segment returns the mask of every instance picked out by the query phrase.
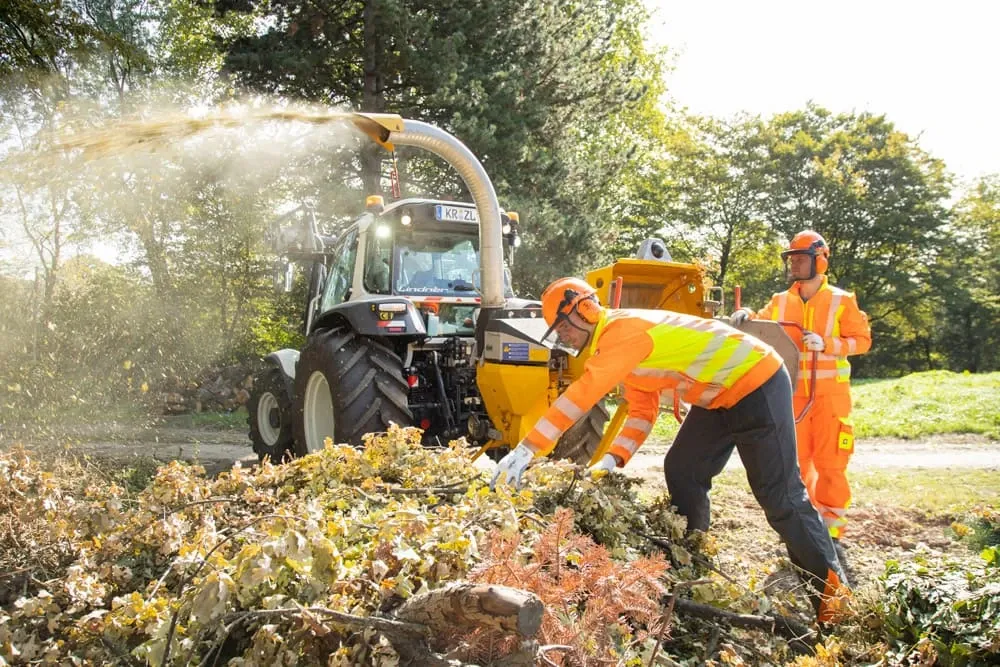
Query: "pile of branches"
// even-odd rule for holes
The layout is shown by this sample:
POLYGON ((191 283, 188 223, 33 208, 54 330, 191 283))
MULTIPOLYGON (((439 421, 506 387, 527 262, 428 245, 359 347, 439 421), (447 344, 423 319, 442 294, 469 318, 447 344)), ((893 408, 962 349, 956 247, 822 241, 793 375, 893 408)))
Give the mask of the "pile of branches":
POLYGON ((181 414, 193 412, 198 413, 205 411, 233 411, 246 403, 253 385, 254 367, 248 364, 206 369, 195 380, 185 383, 179 377, 171 376, 165 380, 159 394, 159 400, 164 414, 181 414))
POLYGON ((174 462, 160 468, 149 486, 137 493, 79 468, 52 471, 21 450, 0 453, 0 665, 45 661, 102 664, 374 665, 669 664, 720 655, 733 665, 763 653, 778 664, 811 632, 796 621, 762 613, 766 600, 714 571, 706 541, 685 539, 684 522, 662 497, 641 503, 631 481, 615 474, 595 485, 569 462, 545 462, 528 470, 526 489, 491 492, 463 442, 442 450, 423 449, 417 430, 396 429, 370 437, 363 450, 337 445, 285 465, 233 470, 209 480, 201 468, 174 462), (736 627, 763 629, 763 648, 749 646, 736 627))

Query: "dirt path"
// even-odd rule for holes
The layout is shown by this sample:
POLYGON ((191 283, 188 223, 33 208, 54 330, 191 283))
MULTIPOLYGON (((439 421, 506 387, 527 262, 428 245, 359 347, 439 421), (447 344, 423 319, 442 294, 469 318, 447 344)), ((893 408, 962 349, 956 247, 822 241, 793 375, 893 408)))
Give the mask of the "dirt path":
MULTIPOLYGON (((59 449, 121 460, 145 456, 164 462, 172 460, 199 461, 212 473, 229 467, 239 459, 247 466, 255 461, 245 428, 195 428, 167 423, 145 426, 116 423, 109 425, 86 425, 65 429, 61 434, 26 438, 19 441, 29 448, 48 451, 59 449)), ((959 468, 1000 469, 1000 443, 980 436, 948 435, 913 441, 885 438, 859 440, 851 464, 853 470, 872 468, 892 469, 959 468)), ((662 464, 669 443, 652 441, 646 444, 632 460, 625 473, 653 482, 662 480, 662 464)), ((734 453, 726 469, 738 469, 742 467, 739 456, 734 453)), ((492 467, 492 463, 483 456, 480 462, 483 468, 492 467)))
MULTIPOLYGON (((966 468, 1000 470, 1000 443, 980 436, 946 435, 916 440, 904 440, 892 438, 874 438, 857 441, 854 454, 850 462, 851 470, 872 469, 933 469, 966 468)), ((645 444, 629 463, 625 473, 649 480, 662 480, 663 459, 669 446, 665 443, 651 443, 645 444)), ((734 452, 726 467, 727 470, 743 469, 738 453, 734 452)))

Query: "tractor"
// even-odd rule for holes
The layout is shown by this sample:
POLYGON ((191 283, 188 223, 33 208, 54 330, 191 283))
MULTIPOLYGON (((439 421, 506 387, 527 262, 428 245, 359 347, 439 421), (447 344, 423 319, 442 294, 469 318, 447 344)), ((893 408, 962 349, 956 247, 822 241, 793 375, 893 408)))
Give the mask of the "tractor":
MULTIPOLYGON (((328 436, 338 443, 361 444, 365 433, 384 431, 390 422, 421 427, 427 444, 441 444, 469 434, 469 423, 484 418, 476 382, 475 321, 481 302, 478 212, 472 203, 410 198, 385 204, 381 196, 371 196, 366 203, 366 210, 337 237, 321 235, 314 215, 309 210, 298 225, 272 232, 277 250, 287 261, 307 264, 309 279, 303 319, 307 341, 302 350, 280 350, 268 355, 266 369, 256 377, 249 405, 250 436, 257 455, 275 460, 320 449, 328 436)), ((538 310, 538 303, 514 299, 508 270, 519 242, 517 213, 501 212, 503 248, 503 294, 508 307, 538 310)))

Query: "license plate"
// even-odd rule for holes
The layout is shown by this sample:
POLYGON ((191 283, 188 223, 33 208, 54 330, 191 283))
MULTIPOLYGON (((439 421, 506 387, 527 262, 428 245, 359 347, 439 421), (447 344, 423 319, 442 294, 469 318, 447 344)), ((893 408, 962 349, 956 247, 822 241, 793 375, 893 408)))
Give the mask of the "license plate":
POLYGON ((436 205, 435 210, 435 216, 438 221, 465 222, 478 223, 479 221, 477 210, 473 208, 469 208, 445 205, 436 205))

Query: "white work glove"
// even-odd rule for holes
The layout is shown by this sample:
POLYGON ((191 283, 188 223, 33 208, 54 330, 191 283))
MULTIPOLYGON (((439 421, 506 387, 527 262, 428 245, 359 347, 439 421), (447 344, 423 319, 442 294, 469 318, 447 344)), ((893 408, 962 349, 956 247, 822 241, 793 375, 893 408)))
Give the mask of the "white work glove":
POLYGON ((825 348, 825 343, 822 336, 814 332, 805 332, 803 336, 803 345, 806 350, 814 352, 822 352, 825 348))
POLYGON ((730 325, 738 327, 750 319, 751 313, 748 309, 741 308, 733 312, 730 317, 730 325))
POLYGON ((617 459, 611 454, 605 454, 597 463, 589 467, 588 471, 594 480, 602 478, 612 471, 617 467, 617 459))
POLYGON ((521 485, 521 477, 524 471, 535 455, 534 451, 524 444, 521 443, 499 461, 497 469, 491 481, 490 486, 491 491, 495 489, 496 484, 502 474, 506 473, 506 483, 512 484, 519 489, 521 485))

